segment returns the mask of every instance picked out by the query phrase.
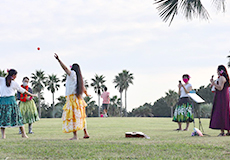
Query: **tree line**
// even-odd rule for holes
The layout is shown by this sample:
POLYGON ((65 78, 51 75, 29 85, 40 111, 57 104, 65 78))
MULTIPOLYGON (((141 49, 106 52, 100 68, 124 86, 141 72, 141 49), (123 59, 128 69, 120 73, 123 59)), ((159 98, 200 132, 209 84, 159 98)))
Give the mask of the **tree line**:
MULTIPOLYGON (((62 108, 66 101, 64 95, 57 98, 58 102, 55 104, 55 100, 54 96, 56 92, 60 87, 63 82, 65 87, 66 78, 67 74, 63 74, 61 78, 54 74, 46 75, 44 71, 40 70, 36 70, 35 73, 32 73, 30 78, 31 86, 33 92, 38 94, 38 97, 34 97, 35 103, 38 109, 39 115, 42 118, 60 118, 62 114, 62 108), (43 92, 45 88, 52 93, 52 104, 50 105, 46 102, 44 97, 43 92)), ((127 91, 129 87, 133 82, 134 79, 133 74, 126 70, 123 70, 122 72, 115 76, 113 82, 115 86, 113 87, 117 88, 120 94, 120 99, 116 95, 110 98, 110 106, 108 114, 111 116, 127 116, 127 91), (122 95, 125 91, 125 107, 123 107, 122 95)), ((104 75, 94 74, 96 75, 91 80, 90 86, 87 80, 84 80, 84 84, 86 89, 91 86, 94 90, 98 97, 98 105, 94 100, 93 102, 93 97, 83 97, 87 104, 86 113, 88 117, 96 117, 100 116, 100 111, 102 111, 100 101, 100 97, 103 91, 106 86, 105 85, 106 80, 104 75)), ((4 78, 7 74, 5 71, 0 69, 0 76, 4 78)))
MULTIPOLYGON (((179 99, 179 97, 178 93, 172 90, 170 90, 164 94, 166 95, 157 100, 152 104, 150 103, 146 103, 139 107, 134 109, 130 112, 128 114, 129 117, 173 117, 173 112, 179 99)), ((213 98, 214 98, 214 93, 211 92, 210 84, 206 85, 208 86, 202 86, 198 89, 195 89, 195 91, 198 95, 204 99, 205 103, 199 104, 199 105, 194 102, 193 103, 193 110, 195 117, 208 118, 210 118, 211 114, 213 98)))

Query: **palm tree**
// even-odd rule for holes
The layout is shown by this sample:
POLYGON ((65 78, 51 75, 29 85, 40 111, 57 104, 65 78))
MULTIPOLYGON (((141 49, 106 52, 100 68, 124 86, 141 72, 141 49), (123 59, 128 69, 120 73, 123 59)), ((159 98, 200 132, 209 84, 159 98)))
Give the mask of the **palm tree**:
POLYGON ((176 104, 178 100, 179 95, 177 94, 178 93, 172 90, 169 90, 168 93, 166 91, 166 98, 165 96, 164 100, 169 107, 171 107, 171 117, 173 117, 173 108, 176 104))
POLYGON ((61 96, 57 98, 58 102, 55 104, 54 113, 54 114, 56 118, 60 118, 62 114, 63 110, 62 109, 66 102, 66 98, 63 96, 61 96))
POLYGON ((90 79, 94 82, 91 83, 92 88, 93 86, 94 88, 95 93, 98 95, 98 117, 100 117, 100 96, 104 87, 106 86, 104 85, 105 81, 104 78, 106 78, 102 75, 100 75, 100 76, 96 74, 95 77, 95 78, 90 79))
MULTIPOLYGON (((60 85, 59 84, 60 80, 56 77, 58 76, 53 74, 52 75, 48 75, 47 84, 47 88, 50 92, 51 91, 53 100, 52 107, 54 112, 54 95, 55 91, 59 89, 60 85)), ((53 113, 53 117, 54 119, 54 115, 53 113)))
MULTIPOLYGON (((165 22, 169 20, 170 18, 170 22, 169 25, 171 24, 175 16, 176 15, 177 15, 179 11, 181 11, 184 17, 185 15, 186 19, 191 19, 194 17, 198 17, 202 19, 207 20, 210 18, 209 15, 208 11, 205 8, 201 2, 201 0, 156 0, 155 4, 159 5, 157 7, 157 8, 159 12, 159 15, 165 22)), ((213 0, 214 4, 217 10, 225 12, 225 0, 213 0)))
POLYGON ((125 97, 125 115, 127 118, 127 90, 130 84, 133 84, 133 80, 134 78, 132 73, 129 73, 129 71, 125 70, 122 71, 124 83, 125 97))
POLYGON ((124 88, 123 74, 122 73, 118 73, 120 74, 116 75, 114 81, 113 79, 113 83, 115 83, 115 88, 117 88, 120 94, 120 115, 122 118, 122 94, 124 90, 125 86, 124 88))
POLYGON ((62 75, 62 79, 61 82, 64 83, 64 87, 65 85, 65 84, 67 77, 67 73, 66 73, 62 75))
POLYGON ((37 93, 38 93, 38 102, 39 114, 40 119, 41 117, 41 103, 40 105, 41 97, 41 92, 44 88, 46 85, 46 81, 47 77, 45 75, 44 71, 40 70, 36 70, 35 73, 32 73, 31 80, 32 78, 31 82, 33 89, 34 92, 37 93))
POLYGON ((86 110, 86 115, 89 117, 95 117, 99 115, 97 115, 98 113, 97 114, 98 110, 97 112, 98 106, 96 104, 96 102, 92 100, 92 97, 86 97, 88 96, 84 97, 84 99, 87 105, 86 110))
POLYGON ((88 81, 83 78, 85 88, 88 89, 89 87, 88 81))
POLYGON ((109 115, 112 116, 118 116, 120 112, 119 111, 118 105, 119 107, 120 105, 120 98, 116 97, 118 96, 113 96, 110 100, 109 111, 109 115))
POLYGON ((8 74, 7 73, 6 74, 4 70, 0 70, 0 77, 4 77, 8 74))

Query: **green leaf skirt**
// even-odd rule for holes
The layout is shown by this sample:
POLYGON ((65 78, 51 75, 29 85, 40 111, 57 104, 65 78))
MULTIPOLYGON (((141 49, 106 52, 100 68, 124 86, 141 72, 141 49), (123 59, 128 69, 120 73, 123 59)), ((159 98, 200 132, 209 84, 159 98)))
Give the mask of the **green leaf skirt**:
POLYGON ((180 98, 179 101, 176 106, 174 113, 173 120, 171 121, 178 122, 193 122, 194 120, 194 116, 192 106, 192 104, 189 98, 187 97, 182 97, 184 98, 180 98))
POLYGON ((23 126, 23 122, 20 110, 16 102, 15 96, 11 96, 9 97, 0 97, 0 126, 1 128, 12 127, 18 127, 23 126))
POLYGON ((29 123, 30 124, 34 123, 35 121, 39 121, 40 119, 39 120, 39 115, 35 104, 33 99, 25 102, 23 102, 21 101, 19 105, 23 120, 23 124, 29 123))

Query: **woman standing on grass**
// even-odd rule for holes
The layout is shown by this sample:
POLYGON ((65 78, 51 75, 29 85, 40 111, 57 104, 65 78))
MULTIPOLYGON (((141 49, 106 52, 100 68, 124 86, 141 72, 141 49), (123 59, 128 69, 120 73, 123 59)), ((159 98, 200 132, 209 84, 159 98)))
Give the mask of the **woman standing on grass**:
POLYGON ((221 131, 221 133, 217 136, 225 136, 224 131, 225 130, 229 131, 228 132, 226 135, 230 136, 229 129, 230 131, 229 112, 229 85, 230 85, 228 73, 225 67, 226 66, 221 65, 219 66, 218 67, 217 71, 218 77, 217 82, 216 84, 212 77, 211 80, 211 85, 214 86, 215 86, 215 93, 213 105, 211 118, 210 121, 210 127, 208 128, 216 129, 220 129, 221 131))
POLYGON ((8 75, 4 78, 5 77, 0 77, 0 126, 2 135, 2 139, 4 139, 6 138, 5 133, 5 128, 10 127, 19 127, 22 133, 22 137, 24 138, 28 138, 28 137, 25 132, 24 126, 23 125, 23 121, 20 110, 16 102, 15 94, 15 90, 16 90, 22 93, 25 93, 33 97, 37 95, 35 95, 30 93, 18 85, 14 80, 17 76, 17 71, 13 69, 12 69, 8 71, 8 75))
POLYGON ((73 138, 69 139, 71 140, 77 140, 77 131, 83 129, 84 131, 84 137, 82 138, 89 138, 89 136, 86 127, 86 120, 85 107, 87 106, 83 98, 82 97, 83 91, 87 97, 88 96, 89 96, 84 86, 81 71, 79 65, 75 63, 72 66, 70 71, 59 58, 57 54, 55 53, 54 57, 57 59, 63 69, 67 74, 66 87, 66 103, 63 108, 62 121, 63 119, 63 131, 64 133, 68 133, 73 132, 73 138))
POLYGON ((179 91, 178 93, 180 96, 179 102, 177 103, 176 108, 174 112, 174 114, 173 121, 178 123, 179 128, 175 130, 178 130, 176 131, 182 130, 182 128, 181 123, 186 122, 186 129, 185 127, 184 131, 187 131, 189 127, 189 123, 193 122, 194 120, 194 118, 192 110, 192 104, 189 98, 188 93, 192 90, 192 86, 189 82, 190 77, 188 74, 184 74, 182 77, 185 84, 182 84, 180 80, 178 85, 179 91))

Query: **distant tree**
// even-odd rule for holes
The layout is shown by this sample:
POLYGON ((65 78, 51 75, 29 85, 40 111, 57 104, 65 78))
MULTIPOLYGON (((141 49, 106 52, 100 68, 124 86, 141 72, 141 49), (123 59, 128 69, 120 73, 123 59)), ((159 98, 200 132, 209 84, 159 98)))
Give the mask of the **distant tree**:
POLYGON ((124 80, 123 84, 124 82, 125 97, 125 115, 127 118, 127 90, 130 84, 133 84, 133 80, 134 78, 132 73, 129 73, 129 71, 125 70, 122 71, 123 77, 123 82, 124 80))
POLYGON ((67 77, 67 73, 64 73, 62 76, 61 82, 64 83, 64 87, 66 82, 67 77))
MULTIPOLYGON (((53 75, 48 75, 47 84, 47 88, 50 92, 51 90, 52 96, 52 101, 53 99, 52 106, 54 112, 54 95, 55 91, 57 91, 60 87, 59 83, 60 81, 58 77, 57 79, 57 75, 51 74, 53 75)), ((54 115, 53 113, 53 117, 54 119, 54 115)))
POLYGON ((163 97, 159 99, 155 102, 154 101, 153 108, 152 112, 155 117, 170 117, 171 113, 170 111, 170 107, 168 107, 168 106, 163 97))
POLYGON ((205 88, 205 86, 201 86, 197 91, 197 89, 195 90, 198 95, 202 98, 204 99, 205 103, 213 103, 214 95, 214 93, 212 93, 211 89, 208 84, 205 88))
POLYGON ((132 110, 133 111, 129 113, 129 116, 136 117, 152 117, 154 116, 152 112, 153 105, 152 107, 151 103, 145 103, 144 105, 132 110))
POLYGON ((89 117, 97 117, 98 115, 98 106, 97 106, 95 101, 92 100, 92 97, 84 97, 84 99, 87 104, 86 111, 86 115, 89 117))
POLYGON ((58 101, 55 105, 55 109, 54 107, 53 113, 54 117, 59 118, 63 117, 62 116, 62 112, 63 112, 62 108, 63 108, 66 102, 66 98, 63 96, 61 96, 57 98, 58 101))
POLYGON ((0 77, 5 77, 7 74, 4 70, 0 70, 0 77))
POLYGON ((90 79, 94 82, 91 83, 91 85, 94 89, 95 92, 98 96, 98 117, 100 117, 100 96, 102 92, 104 87, 105 87, 104 83, 106 82, 105 79, 106 78, 102 75, 100 75, 100 76, 96 74, 95 77, 95 78, 90 79))
POLYGON ((122 118, 122 94, 125 88, 124 83, 124 79, 123 81, 124 78, 122 73, 118 73, 120 74, 116 75, 114 81, 113 79, 113 83, 115 83, 115 88, 117 88, 120 94, 120 115, 122 118))
POLYGON ((110 100, 109 109, 108 110, 109 116, 119 116, 120 112, 119 105, 120 107, 120 98, 116 97, 118 96, 113 96, 110 100))
POLYGON ((47 77, 45 75, 44 71, 40 70, 36 70, 35 73, 32 73, 31 80, 31 82, 33 90, 34 93, 38 93, 38 105, 39 113, 39 117, 41 117, 41 107, 40 103, 41 99, 41 92, 44 88, 46 85, 46 81, 47 77))
POLYGON ((83 78, 85 88, 88 89, 89 87, 88 81, 83 78))
POLYGON ((168 90, 170 91, 166 92, 166 97, 165 95, 164 100, 166 103, 171 109, 171 117, 173 117, 173 108, 176 104, 178 101, 179 97, 178 93, 172 90, 168 90))

